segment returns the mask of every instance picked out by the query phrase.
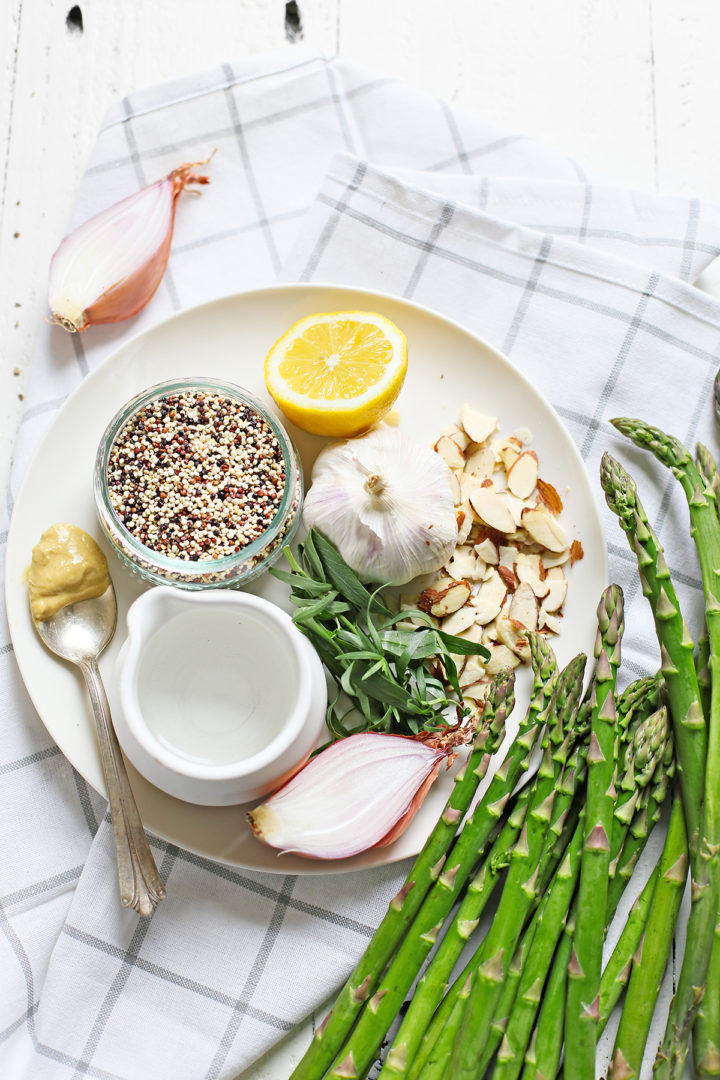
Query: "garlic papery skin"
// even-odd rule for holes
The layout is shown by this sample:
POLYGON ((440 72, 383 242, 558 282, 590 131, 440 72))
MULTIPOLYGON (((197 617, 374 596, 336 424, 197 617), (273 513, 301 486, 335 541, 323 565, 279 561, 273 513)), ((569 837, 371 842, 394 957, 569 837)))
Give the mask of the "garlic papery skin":
POLYGON ((445 564, 455 549, 458 536, 450 469, 438 454, 410 439, 398 429, 378 427, 362 437, 330 445, 321 451, 314 465, 311 485, 304 502, 303 521, 308 528, 315 527, 335 545, 346 562, 363 581, 394 585, 403 584, 420 575, 435 571, 445 564))
POLYGON ((182 190, 189 184, 207 184, 210 178, 192 172, 197 165, 184 164, 162 179, 106 209, 78 227, 61 242, 51 261, 49 277, 48 301, 54 320, 70 332, 81 332, 91 325, 121 321, 138 313, 155 293, 165 272, 172 239, 176 201, 182 190))
POLYGON ((409 823, 447 755, 447 751, 432 748, 412 738, 367 732, 353 735, 332 744, 309 762, 285 785, 263 803, 247 813, 247 819, 256 837, 271 847, 317 859, 341 859, 394 840, 409 823))

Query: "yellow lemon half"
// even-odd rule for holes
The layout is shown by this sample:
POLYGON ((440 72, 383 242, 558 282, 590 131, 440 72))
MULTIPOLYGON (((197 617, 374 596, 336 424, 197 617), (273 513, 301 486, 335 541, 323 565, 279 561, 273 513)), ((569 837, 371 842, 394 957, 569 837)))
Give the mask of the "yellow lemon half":
POLYGON ((286 417, 305 431, 325 436, 350 437, 368 429, 388 412, 400 392, 407 369, 407 343, 405 335, 392 321, 377 313, 358 311, 313 314, 294 323, 267 353, 264 372, 267 389, 286 417))

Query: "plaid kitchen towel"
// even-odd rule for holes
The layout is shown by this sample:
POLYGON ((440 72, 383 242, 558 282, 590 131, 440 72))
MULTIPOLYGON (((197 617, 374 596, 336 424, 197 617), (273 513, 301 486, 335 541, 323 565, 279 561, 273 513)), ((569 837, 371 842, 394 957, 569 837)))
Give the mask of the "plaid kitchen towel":
MULTIPOLYGON (((650 515, 660 528, 689 622, 698 627, 702 603, 696 566, 685 562, 687 520, 681 492, 648 458, 615 438, 608 417, 638 412, 692 444, 698 437, 716 449, 711 407, 712 381, 720 359, 720 305, 690 284, 720 251, 720 208, 708 203, 621 190, 546 147, 353 64, 288 48, 123 99, 107 117, 79 192, 71 226, 186 160, 204 159, 214 148, 211 197, 184 200, 167 273, 155 298, 135 320, 76 336, 41 327, 28 405, 17 443, 11 491, 68 393, 127 337, 196 302, 279 279, 344 283, 375 288, 416 300, 457 319, 502 351, 550 400, 570 430, 594 478, 605 447, 621 455, 641 483, 650 515)), ((118 904, 111 831, 104 803, 68 765, 35 715, 15 665, 6 624, 0 642, 1 919, 0 1076, 15 1080, 75 1077, 176 1080, 254 1075, 253 1062, 333 992, 353 966, 402 876, 403 866, 334 876, 265 875, 217 865, 152 837, 169 896, 150 921, 141 919, 118 904)), ((608 513, 606 523, 612 578, 624 586, 632 639, 625 645, 624 668, 630 672, 655 671, 658 661, 654 634, 624 539, 608 513)))

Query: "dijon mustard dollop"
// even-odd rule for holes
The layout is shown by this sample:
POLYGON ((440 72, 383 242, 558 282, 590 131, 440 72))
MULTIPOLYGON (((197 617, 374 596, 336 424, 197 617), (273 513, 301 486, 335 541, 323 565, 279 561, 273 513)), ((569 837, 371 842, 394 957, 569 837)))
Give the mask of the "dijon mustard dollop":
POLYGON ((99 596, 106 590, 109 584, 108 564, 104 554, 92 537, 74 524, 58 523, 44 531, 38 543, 32 550, 32 560, 27 575, 31 613, 36 621, 45 621, 66 605, 99 596))

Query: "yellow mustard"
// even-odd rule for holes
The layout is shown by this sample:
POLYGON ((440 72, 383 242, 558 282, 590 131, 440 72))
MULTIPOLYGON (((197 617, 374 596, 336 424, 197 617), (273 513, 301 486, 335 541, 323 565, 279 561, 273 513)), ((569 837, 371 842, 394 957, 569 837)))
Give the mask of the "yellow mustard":
POLYGON ((66 605, 99 596, 105 591, 109 584, 108 564, 104 554, 92 537, 78 527, 70 524, 60 523, 48 528, 32 551, 32 560, 27 575, 31 613, 36 621, 45 621, 66 605))

